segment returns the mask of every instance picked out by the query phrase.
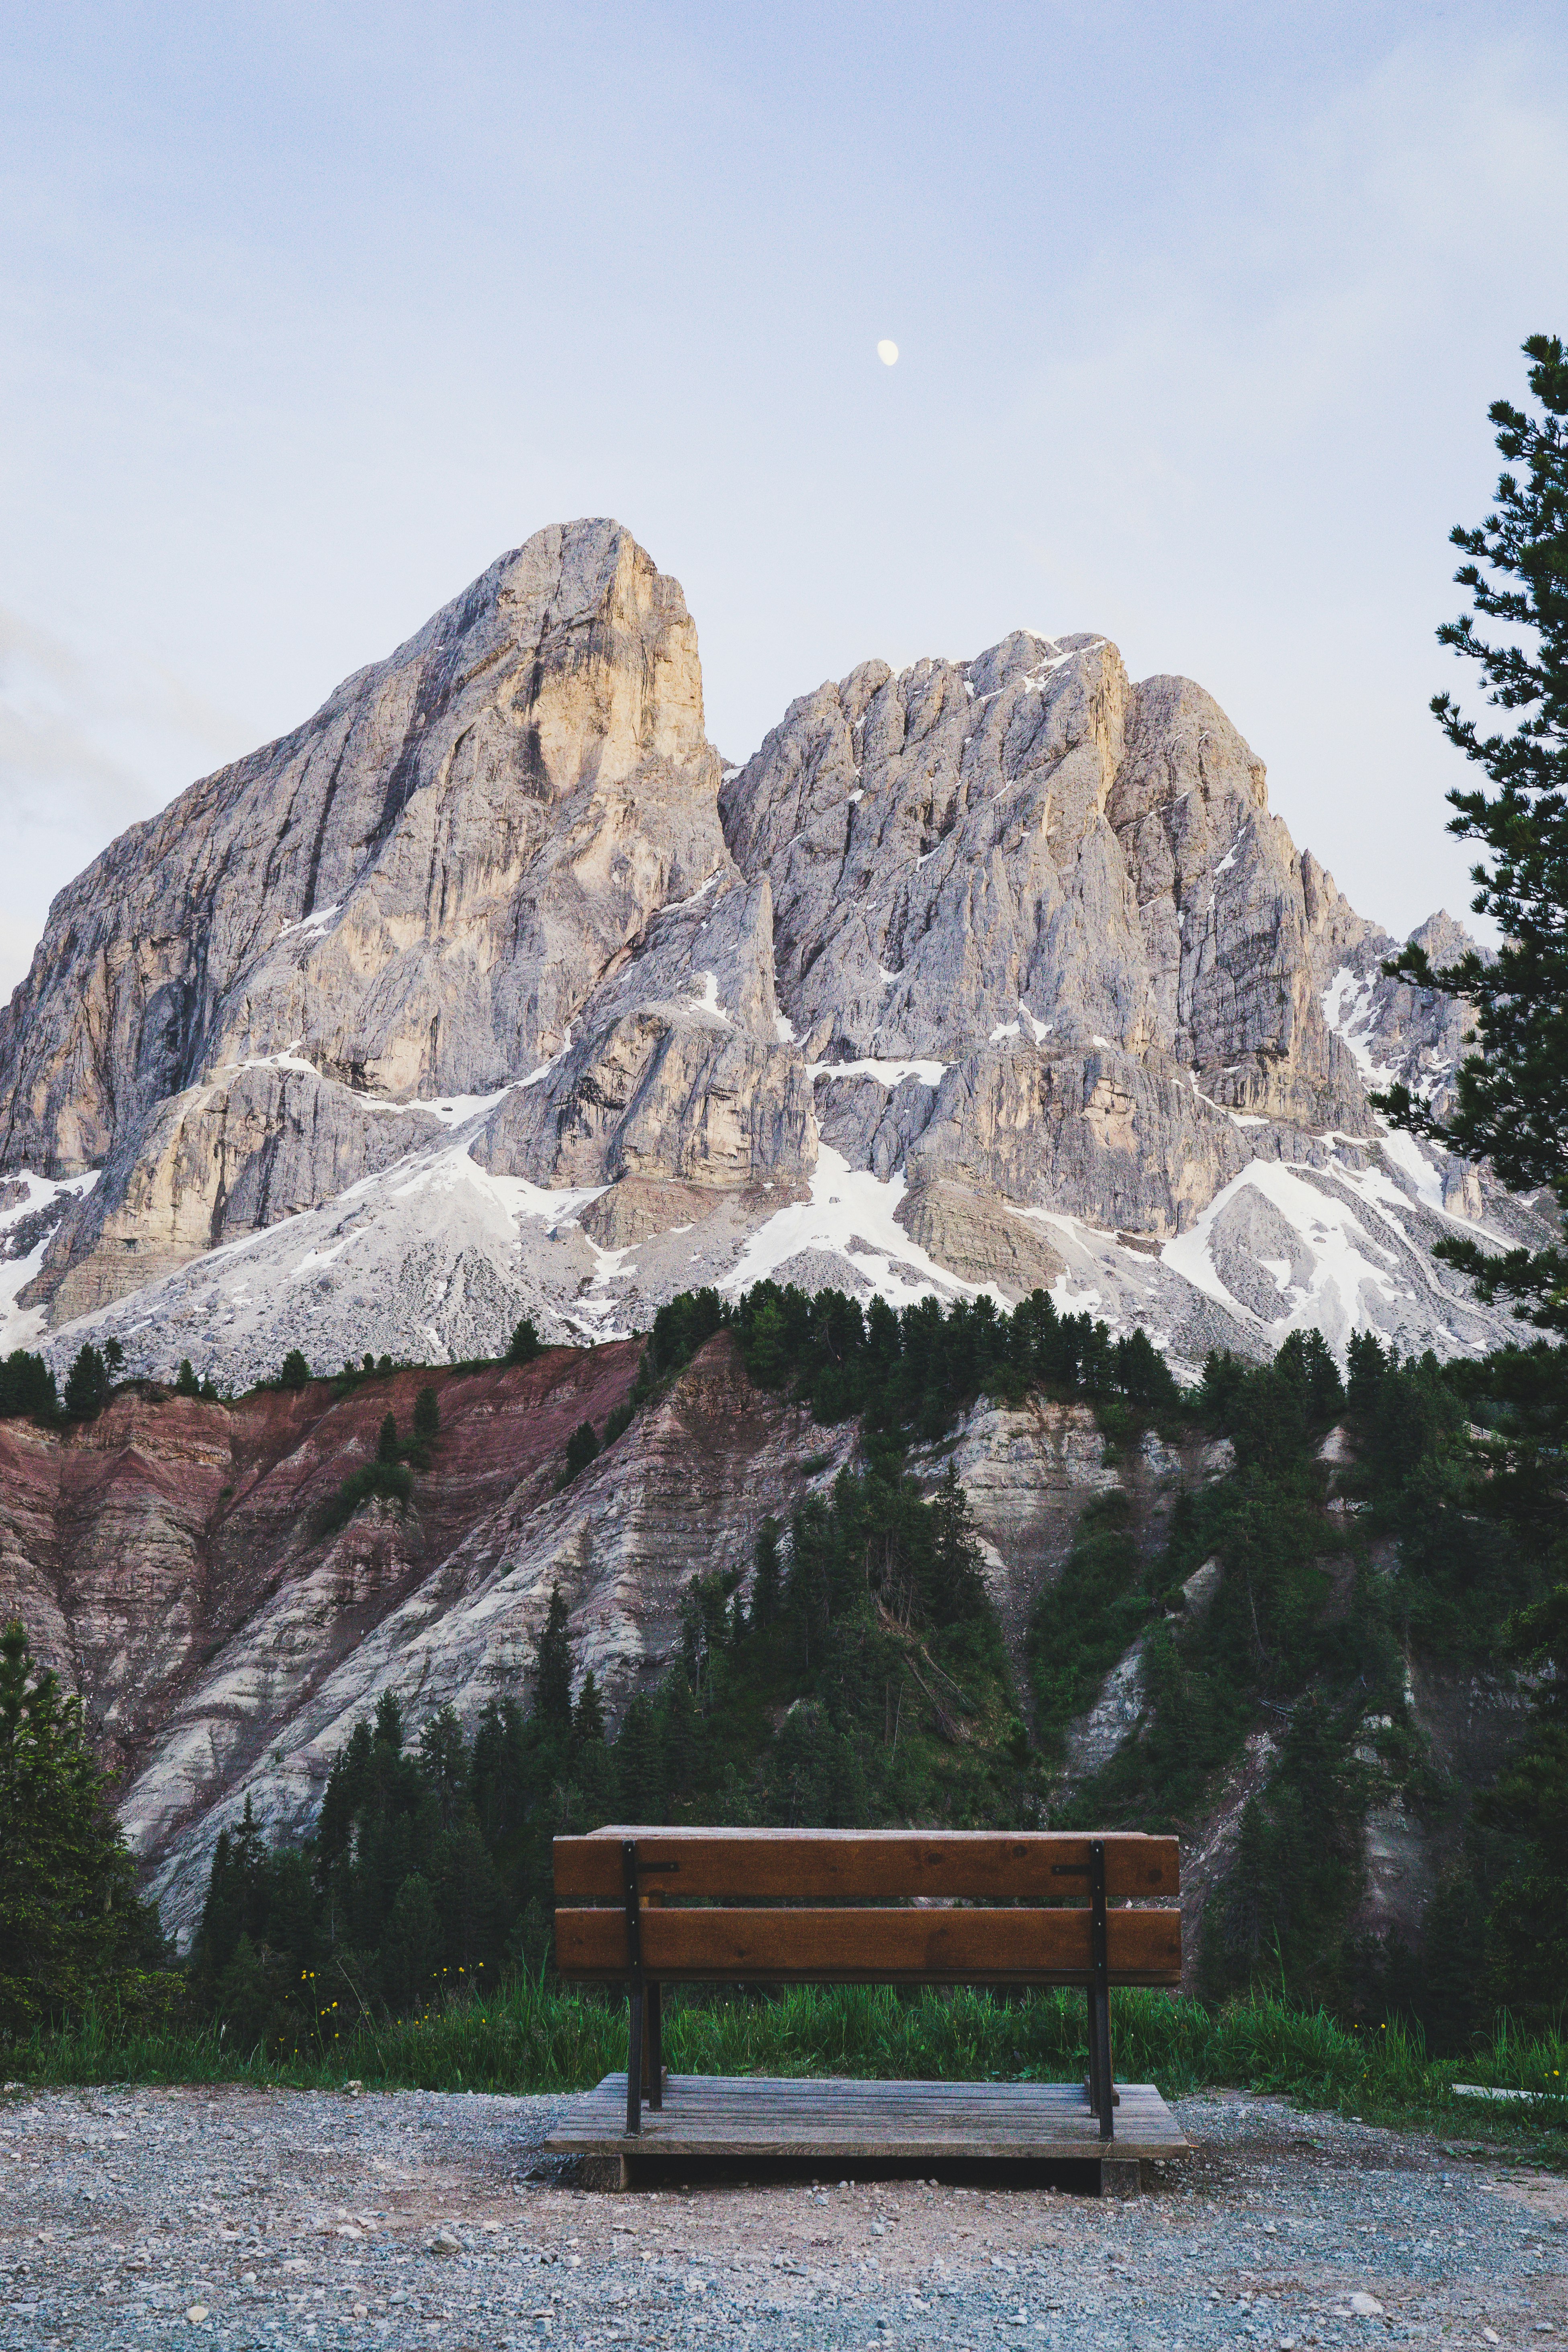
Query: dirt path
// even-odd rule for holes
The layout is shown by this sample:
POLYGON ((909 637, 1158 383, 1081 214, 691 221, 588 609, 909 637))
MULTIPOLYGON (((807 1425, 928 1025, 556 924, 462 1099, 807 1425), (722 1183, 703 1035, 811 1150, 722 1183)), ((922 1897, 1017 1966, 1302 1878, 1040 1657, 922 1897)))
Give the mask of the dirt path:
POLYGON ((529 2175, 555 2101, 411 2093, 367 2097, 226 2089, 15 2094, 0 2106, 0 2347, 32 2352, 53 2347, 417 2346, 455 2352, 526 2346, 970 2347, 1006 2344, 1193 2352, 1210 2347, 1352 2347, 1394 2339, 1549 2350, 1568 2334, 1568 2186, 1457 2156, 1434 2141, 1294 2113, 1279 2102, 1217 2095, 1179 2107, 1195 2155, 1158 2172, 1137 2200, 1096 2202, 1041 2189, 973 2190, 918 2182, 727 2187, 615 2195, 529 2175))

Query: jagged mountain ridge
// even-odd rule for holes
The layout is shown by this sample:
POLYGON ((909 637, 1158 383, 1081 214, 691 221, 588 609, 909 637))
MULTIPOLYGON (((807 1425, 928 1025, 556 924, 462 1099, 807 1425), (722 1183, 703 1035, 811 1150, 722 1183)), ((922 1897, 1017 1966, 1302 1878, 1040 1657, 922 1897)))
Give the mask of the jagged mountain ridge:
POLYGON ((500 560, 388 659, 350 677, 302 729, 201 782, 111 845, 57 901, 30 972, 0 1021, 0 1167, 27 1189, 0 1228, 31 1218, 29 1249, 8 1263, 9 1343, 41 1338, 56 1359, 112 1329, 134 1369, 166 1375, 184 1354, 227 1386, 267 1373, 294 1344, 323 1370, 366 1350, 436 1360, 492 1350, 522 1312, 556 1338, 611 1337, 696 1281, 738 1286, 763 1273, 908 1299, 988 1285, 1012 1297, 1041 1282, 1194 1360, 1216 1340, 1261 1353, 1294 1323, 1317 1322, 1338 1345, 1358 1322, 1446 1353, 1488 1346, 1508 1328, 1429 1259, 1429 1241, 1457 1215, 1507 1237, 1524 1213, 1469 1171, 1383 1134, 1366 1102, 1365 1070, 1384 1062, 1447 1085, 1464 1013, 1380 979, 1389 939, 1362 919, 1268 808, 1264 768, 1207 694, 1179 678, 1132 683, 1108 640, 1015 634, 972 662, 871 663, 796 701, 745 767, 726 772, 704 736, 697 637, 679 589, 615 522, 552 528, 500 560))

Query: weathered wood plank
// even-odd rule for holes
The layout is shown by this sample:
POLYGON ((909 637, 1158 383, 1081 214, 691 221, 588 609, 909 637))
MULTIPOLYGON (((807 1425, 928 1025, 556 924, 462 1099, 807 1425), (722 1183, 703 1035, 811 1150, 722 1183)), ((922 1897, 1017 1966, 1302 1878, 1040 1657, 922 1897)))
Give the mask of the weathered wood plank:
MULTIPOLYGON (((648 1976, 665 1981, 1088 1982, 1090 1969, 1090 1921, 1088 1912, 976 1908, 794 1909, 688 1909, 661 1906, 642 1912, 642 1962, 648 1976)), ((1110 1912, 1106 1952, 1112 1983, 1155 1985, 1178 1983, 1181 1970, 1181 1914, 1151 1909, 1110 1912)), ((556 1962, 563 1978, 609 1980, 626 1974, 626 1934, 624 1914, 607 1909, 557 1909, 555 1919, 556 1962)))
POLYGON ((912 2084, 813 2079, 670 2077, 661 2111, 644 2111, 642 2132, 633 2139, 625 2133, 625 2075, 612 2074, 568 2106, 544 2147, 554 2154, 639 2154, 647 2158, 721 2156, 920 2160, 984 2157, 1011 2160, 1075 2160, 1171 2156, 1188 2144, 1153 2085, 1124 2084, 1114 2143, 1105 2144, 1078 2084, 912 2084))
MULTIPOLYGON (((620 1904, 623 1899, 621 1842, 634 1838, 665 1899, 868 1902, 928 1898, 1064 1905, 1088 1897, 1089 1838, 1048 1833, 683 1830, 628 1825, 553 1841, 555 1893, 558 1905, 620 1904)), ((1179 1853, 1175 1839, 1115 1832, 1105 1837, 1109 1899, 1173 1900, 1179 1893, 1179 1853)))

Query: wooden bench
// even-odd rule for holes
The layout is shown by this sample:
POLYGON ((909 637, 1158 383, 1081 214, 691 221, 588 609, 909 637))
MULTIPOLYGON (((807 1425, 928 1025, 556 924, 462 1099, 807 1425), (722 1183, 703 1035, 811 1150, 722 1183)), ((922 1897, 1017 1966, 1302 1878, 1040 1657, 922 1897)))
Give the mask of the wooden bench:
MULTIPOLYGON (((1135 1834, 724 1830, 626 1826, 554 1840, 556 1967, 568 1981, 627 1983, 630 2029, 625 2134, 641 2134, 643 2100, 657 2113, 663 2108, 661 1986, 676 1982, 763 1983, 1026 1984, 1084 1987, 1089 2003, 1089 2071, 1082 2095, 1102 2143, 1113 2142, 1118 2095, 1113 2081, 1109 1996, 1112 1987, 1176 1987, 1182 1971, 1177 1842, 1135 1834)), ((1184 2144, 1167 2115, 1172 2146, 1184 2144)))

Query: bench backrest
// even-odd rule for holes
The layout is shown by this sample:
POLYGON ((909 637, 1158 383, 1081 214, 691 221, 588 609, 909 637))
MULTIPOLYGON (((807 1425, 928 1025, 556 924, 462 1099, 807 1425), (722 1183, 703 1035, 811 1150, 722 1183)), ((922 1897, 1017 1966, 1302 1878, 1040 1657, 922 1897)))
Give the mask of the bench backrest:
POLYGON ((1107 1982, 1121 1985, 1174 1985, 1181 1978, 1178 1848, 1173 1838, 1106 1834, 683 1829, 619 1825, 554 1842, 556 1963, 563 1976, 578 1980, 624 1979, 634 1969, 661 1981, 848 1981, 1090 1983, 1094 1967, 1091 1888, 1097 1846, 1103 1853, 1107 1982))

